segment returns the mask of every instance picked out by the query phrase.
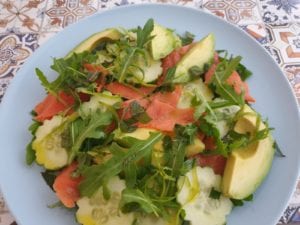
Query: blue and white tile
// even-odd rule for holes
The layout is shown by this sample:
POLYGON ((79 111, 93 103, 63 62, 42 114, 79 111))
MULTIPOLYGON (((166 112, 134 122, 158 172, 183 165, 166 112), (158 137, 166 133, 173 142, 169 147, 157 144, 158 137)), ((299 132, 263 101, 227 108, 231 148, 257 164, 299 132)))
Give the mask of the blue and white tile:
POLYGON ((300 16, 298 12, 300 5, 300 0, 259 0, 259 4, 261 8, 261 12, 263 20, 266 23, 278 24, 283 23, 291 22, 296 17, 300 16))

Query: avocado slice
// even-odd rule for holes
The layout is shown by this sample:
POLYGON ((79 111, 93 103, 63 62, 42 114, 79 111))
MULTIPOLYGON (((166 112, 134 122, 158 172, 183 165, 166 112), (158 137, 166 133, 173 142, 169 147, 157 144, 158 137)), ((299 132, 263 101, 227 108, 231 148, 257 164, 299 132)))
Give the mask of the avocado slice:
POLYGON ((215 39, 213 34, 209 34, 209 35, 203 38, 203 39, 196 43, 194 45, 182 58, 177 64, 176 69, 176 70, 173 81, 175 83, 184 83, 190 81, 191 78, 189 74, 189 69, 195 66, 197 66, 200 72, 204 72, 204 68, 206 64, 210 64, 212 63, 215 50, 215 39))
POLYGON ((181 46, 181 41, 179 37, 174 33, 174 31, 164 27, 156 23, 155 22, 153 30, 152 29, 151 36, 155 36, 154 37, 151 41, 150 46, 151 53, 154 60, 158 60, 165 57, 175 49, 181 46))
MULTIPOLYGON (((234 150, 228 158, 223 176, 222 189, 223 194, 231 198, 238 199, 244 199, 253 193, 260 185, 270 170, 274 154, 273 139, 270 133, 266 138, 250 144, 244 148, 234 150)), ((242 109, 242 116, 238 120, 234 128, 235 131, 241 133, 254 132, 256 128, 257 113, 246 104, 242 109)), ((259 125, 259 131, 266 127, 262 121, 259 125)))
POLYGON ((94 34, 89 37, 83 41, 67 54, 66 58, 70 57, 73 53, 80 53, 86 51, 91 51, 100 43, 107 40, 117 40, 121 37, 121 33, 117 30, 113 28, 111 28, 94 34))
POLYGON ((138 67, 133 67, 129 70, 132 75, 132 76, 127 78, 126 80, 130 82, 141 84, 145 84, 153 82, 162 74, 163 70, 161 66, 161 60, 154 60, 150 54, 145 54, 145 56, 141 56, 137 61, 137 63, 138 67))

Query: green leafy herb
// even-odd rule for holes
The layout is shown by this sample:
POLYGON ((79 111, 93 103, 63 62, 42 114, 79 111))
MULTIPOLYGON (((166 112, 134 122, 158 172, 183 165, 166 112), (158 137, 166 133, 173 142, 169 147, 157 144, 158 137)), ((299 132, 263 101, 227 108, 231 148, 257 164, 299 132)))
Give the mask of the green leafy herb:
POLYGON ((136 189, 127 188, 123 190, 122 194, 122 198, 120 204, 121 208, 125 208, 126 205, 129 204, 135 203, 138 204, 141 209, 145 212, 149 214, 152 213, 157 216, 159 217, 161 214, 161 209, 157 207, 157 205, 153 203, 153 201, 145 194, 141 191, 142 190, 136 189))
POLYGON ((52 83, 49 83, 46 77, 42 71, 38 68, 36 68, 35 71, 37 76, 41 82, 42 86, 44 87, 46 91, 52 94, 55 94, 55 90, 53 90, 53 88, 51 84, 52 83))
POLYGON ((58 173, 55 171, 51 171, 47 170, 43 172, 41 172, 41 174, 42 176, 48 186, 53 190, 53 185, 58 173))
POLYGON ((241 105, 241 106, 245 104, 244 99, 243 93, 239 94, 238 94, 234 91, 233 87, 227 84, 226 81, 228 78, 233 72, 239 64, 241 60, 240 56, 233 58, 230 60, 224 60, 220 63, 218 65, 213 77, 211 85, 215 88, 216 93, 220 95, 223 99, 227 100, 230 103, 234 105, 241 105))
POLYGON ((80 118, 71 123, 70 128, 70 133, 72 144, 72 146, 69 158, 69 162, 72 162, 74 158, 79 151, 81 146, 86 139, 89 138, 101 138, 105 137, 105 135, 103 131, 103 128, 108 125, 112 122, 112 114, 108 112, 103 113, 99 110, 94 113, 91 114, 88 118, 84 119, 80 118))
POLYGON ((252 194, 247 197, 241 200, 237 199, 233 199, 233 198, 230 199, 234 206, 238 206, 236 207, 242 206, 244 205, 244 201, 252 201, 253 199, 253 194, 252 194))
POLYGON ((211 117, 209 113, 207 115, 203 115, 199 120, 200 124, 199 127, 201 131, 205 134, 210 137, 214 137, 216 148, 214 151, 209 151, 205 153, 212 154, 219 154, 224 156, 227 157, 228 153, 228 146, 226 143, 225 144, 221 138, 220 133, 217 127, 215 117, 211 117))
POLYGON ((275 155, 279 156, 280 157, 286 157, 285 153, 284 155, 280 148, 277 142, 275 141, 273 145, 273 146, 275 149, 275 155))
POLYGON ((252 193, 251 195, 250 195, 242 200, 246 201, 252 201, 254 197, 252 193))
POLYGON ((182 225, 191 225, 191 222, 186 220, 185 219, 182 223, 182 225))
POLYGON ((30 165, 35 161, 36 157, 35 152, 32 147, 32 141, 27 145, 26 150, 26 161, 27 165, 30 165))
POLYGON ((195 35, 187 31, 183 36, 180 36, 181 42, 182 42, 182 46, 184 46, 190 44, 194 41, 195 35))
POLYGON ((237 67, 236 70, 240 76, 243 81, 244 81, 249 78, 252 74, 252 72, 245 67, 245 66, 240 63, 237 67))
POLYGON ((221 195, 221 192, 218 191, 213 188, 212 188, 210 192, 209 197, 213 199, 219 199, 221 195))
POLYGON ((157 143, 162 137, 162 133, 152 133, 147 140, 136 140, 131 147, 127 150, 127 154, 121 154, 113 155, 113 157, 106 162, 102 164, 98 165, 94 165, 84 170, 82 174, 85 178, 79 187, 80 191, 83 196, 90 196, 109 179, 114 176, 118 174, 126 168, 132 163, 135 163, 146 155, 150 153, 155 143, 157 143))
POLYGON ((87 73, 84 72, 82 68, 84 63, 90 63, 94 62, 97 58, 97 56, 89 52, 83 52, 79 54, 75 53, 71 56, 67 58, 53 58, 53 64, 51 68, 58 73, 58 77, 53 81, 49 82, 46 77, 40 69, 36 68, 36 73, 42 84, 46 90, 48 92, 56 96, 59 91, 64 90, 65 92, 72 93, 73 89, 77 87, 87 86, 98 77, 95 77, 94 80, 90 80, 87 73))
POLYGON ((136 43, 131 43, 130 40, 126 40, 122 42, 118 43, 123 46, 119 49, 123 49, 119 56, 116 60, 115 71, 115 75, 119 82, 124 82, 128 75, 130 68, 136 68, 140 70, 143 74, 143 70, 141 70, 139 65, 135 62, 138 62, 140 57, 141 58, 145 59, 146 51, 145 47, 149 41, 154 37, 150 36, 154 26, 154 22, 153 19, 149 19, 146 23, 143 28, 139 27, 136 29, 137 37, 136 43))
POLYGON ((33 121, 33 123, 29 126, 28 130, 30 131, 32 135, 36 135, 35 134, 39 126, 41 126, 42 123, 37 121, 33 121))
POLYGON ((153 19, 149 19, 144 26, 143 29, 140 27, 137 28, 137 47, 139 48, 143 48, 153 37, 150 36, 151 33, 154 27, 154 23, 153 19))
POLYGON ((232 198, 230 199, 233 204, 235 207, 239 207, 244 205, 243 200, 233 199, 232 198))
POLYGON ((166 74, 165 76, 165 80, 164 78, 163 84, 166 85, 172 83, 172 81, 174 77, 176 71, 176 67, 172 67, 168 69, 166 74))
POLYGON ((131 132, 135 130, 136 129, 135 124, 138 122, 144 123, 148 123, 151 119, 148 115, 145 110, 137 101, 132 101, 134 102, 130 103, 129 107, 124 109, 122 118, 129 110, 131 117, 131 118, 125 120, 121 119, 120 123, 120 127, 121 131, 126 132, 131 132))

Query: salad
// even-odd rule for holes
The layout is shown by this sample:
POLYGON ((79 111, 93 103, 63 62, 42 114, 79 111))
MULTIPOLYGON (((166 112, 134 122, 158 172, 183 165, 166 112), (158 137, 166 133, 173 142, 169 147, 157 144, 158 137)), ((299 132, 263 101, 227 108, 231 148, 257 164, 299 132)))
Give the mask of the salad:
POLYGON ((173 30, 165 27, 149 19, 144 26, 132 29, 116 28, 107 29, 91 36, 82 42, 63 58, 54 58, 51 68, 59 74, 53 81, 49 81, 41 70, 36 69, 36 73, 48 95, 32 110, 33 122, 29 128, 33 137, 26 150, 26 160, 28 165, 36 163, 45 169, 42 175, 59 200, 58 205, 76 210, 76 222, 85 225, 149 225, 223 225, 234 206, 242 206, 244 201, 251 201, 255 191, 263 181, 271 166, 275 150, 275 145, 268 124, 251 106, 255 99, 251 96, 246 80, 252 74, 241 62, 241 56, 232 56, 226 51, 215 50, 215 38, 213 34, 209 34, 198 41, 194 41, 194 35, 188 32, 181 37, 173 30))

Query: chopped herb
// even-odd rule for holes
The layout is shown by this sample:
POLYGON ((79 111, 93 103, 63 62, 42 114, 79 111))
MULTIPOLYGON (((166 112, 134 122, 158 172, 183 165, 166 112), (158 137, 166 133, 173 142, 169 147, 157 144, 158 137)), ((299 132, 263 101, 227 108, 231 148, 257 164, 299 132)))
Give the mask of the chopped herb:
POLYGON ((234 199, 230 198, 232 199, 230 199, 234 206, 237 207, 243 206, 244 204, 242 200, 234 199))
POLYGON ((182 42, 182 46, 184 46, 190 44, 194 41, 195 35, 187 31, 183 36, 180 36, 181 42, 182 42))
POLYGON ((41 172, 41 174, 42 176, 48 186, 53 190, 53 185, 58 173, 55 171, 51 171, 47 170, 43 172, 41 172))
POLYGON ((27 145, 26 150, 26 161, 27 165, 30 165, 35 161, 36 157, 35 152, 32 147, 32 141, 27 145))
POLYGON ((42 123, 37 121, 33 121, 33 123, 29 126, 28 130, 30 131, 32 135, 36 135, 35 134, 39 126, 41 126, 42 123))
POLYGON ((152 149, 154 144, 158 142, 162 137, 162 133, 152 133, 147 140, 136 140, 131 147, 127 150, 127 154, 121 154, 113 155, 113 157, 106 162, 102 164, 96 165, 91 166, 85 169, 82 174, 85 178, 79 187, 82 196, 90 196, 100 187, 111 177, 116 175, 123 171, 125 167, 132 163, 135 163, 149 153, 152 149))
POLYGON ((253 195, 252 193, 251 195, 250 195, 242 200, 246 201, 252 201, 254 196, 253 195))
POLYGON ((240 63, 237 67, 236 71, 237 71, 243 81, 244 81, 249 78, 252 74, 252 72, 245 67, 245 66, 240 63))
POLYGON ((210 192, 209 197, 213 199, 219 199, 221 195, 221 192, 218 191, 213 188, 212 188, 210 192))
POLYGON ((284 155, 280 148, 277 142, 275 140, 273 146, 275 149, 275 155, 281 157, 286 157, 285 153, 284 155))

